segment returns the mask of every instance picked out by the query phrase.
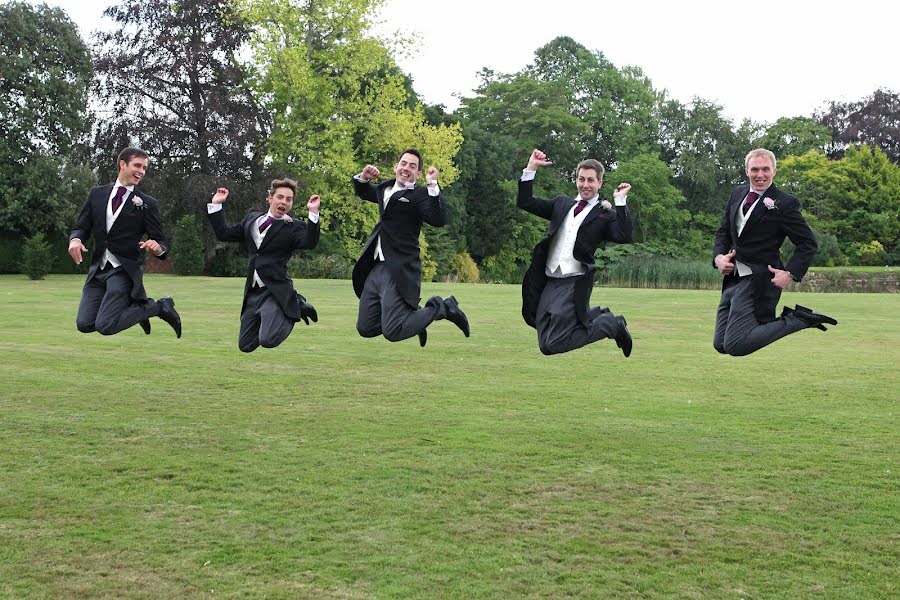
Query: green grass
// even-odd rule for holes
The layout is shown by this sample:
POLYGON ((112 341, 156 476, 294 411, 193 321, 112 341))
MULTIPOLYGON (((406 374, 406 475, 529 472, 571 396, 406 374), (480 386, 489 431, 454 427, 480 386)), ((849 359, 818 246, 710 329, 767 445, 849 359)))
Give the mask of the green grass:
POLYGON ((900 267, 896 266, 840 266, 830 267, 814 266, 809 268, 809 272, 832 272, 836 271, 851 272, 883 272, 900 270, 900 267))
POLYGON ((900 296, 887 294, 786 294, 784 299, 832 314, 842 323, 828 332, 803 331, 742 360, 719 355, 710 347, 717 292, 597 288, 593 300, 628 316, 635 352, 626 360, 610 340, 555 358, 539 354, 534 332, 521 321, 518 286, 428 284, 422 295, 454 293, 469 315, 473 333, 467 340, 447 321, 433 324, 424 350, 414 339, 395 344, 359 338, 354 330, 356 301, 348 281, 301 281, 297 287, 319 308, 320 322, 308 328, 301 323, 281 348, 242 355, 236 347, 242 280, 147 276, 149 293, 174 296, 186 327, 181 341, 158 319, 149 338, 138 327, 113 337, 79 334, 73 325, 82 278, 62 275, 33 283, 22 276, 3 276, 0 287, 0 598, 880 598, 897 597, 898 491, 900 296))

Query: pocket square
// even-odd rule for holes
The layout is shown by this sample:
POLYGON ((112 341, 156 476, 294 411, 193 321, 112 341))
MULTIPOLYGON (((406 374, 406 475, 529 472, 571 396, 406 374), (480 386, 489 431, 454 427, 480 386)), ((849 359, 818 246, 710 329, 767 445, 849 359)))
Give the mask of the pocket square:
POLYGON ((408 202, 410 202, 407 198, 403 197, 401 197, 397 200, 400 202, 410 203, 408 202))

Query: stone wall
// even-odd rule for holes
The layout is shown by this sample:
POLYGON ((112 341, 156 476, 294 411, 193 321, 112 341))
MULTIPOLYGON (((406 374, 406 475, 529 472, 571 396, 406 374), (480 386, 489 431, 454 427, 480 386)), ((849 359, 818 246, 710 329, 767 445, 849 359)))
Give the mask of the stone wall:
POLYGON ((797 289, 801 291, 814 292, 861 292, 894 293, 900 292, 900 269, 894 268, 886 268, 882 271, 829 270, 825 271, 818 271, 813 267, 809 271, 797 289))

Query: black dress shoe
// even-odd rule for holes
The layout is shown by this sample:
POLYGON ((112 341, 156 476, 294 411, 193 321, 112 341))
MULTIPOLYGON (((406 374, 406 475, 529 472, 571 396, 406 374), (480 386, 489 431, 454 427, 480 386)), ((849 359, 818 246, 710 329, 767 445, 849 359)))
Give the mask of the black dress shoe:
POLYGON ((454 296, 449 296, 444 300, 446 319, 453 323, 463 332, 466 337, 470 337, 470 330, 468 321, 466 315, 460 308, 457 301, 454 296))
POLYGON ((149 335, 151 332, 151 325, 149 319, 145 319, 140 321, 139 320, 139 324, 143 330, 145 334, 149 335))
POLYGON ((629 357, 632 350, 633 342, 627 327, 627 323, 624 317, 618 316, 616 319, 619 325, 618 331, 614 339, 615 339, 617 346, 622 349, 622 351, 625 357, 629 357))
POLYGON ((607 314, 611 314, 610 308, 606 307, 595 307, 589 310, 588 316, 588 320, 592 321, 598 317, 607 314))
POLYGON ((316 309, 312 305, 308 303, 305 297, 298 293, 297 294, 300 310, 300 317, 308 326, 310 320, 313 322, 317 322, 318 318, 316 309))
POLYGON ((181 338, 182 326, 180 317, 174 306, 174 300, 169 297, 162 297, 157 302, 160 306, 159 318, 169 324, 175 332, 177 338, 181 338))
MULTIPOLYGON (((784 306, 781 314, 781 318, 783 319, 789 316, 794 314, 795 309, 784 306)), ((816 328, 823 331, 828 331, 824 324, 819 323, 819 324, 813 326, 816 328)))
POLYGON ((809 327, 813 327, 821 330, 826 331, 825 324, 836 325, 839 323, 833 318, 824 314, 813 312, 811 309, 797 304, 792 314, 802 321, 809 327))
POLYGON ((424 329, 422 331, 418 333, 419 343, 421 347, 425 347, 425 346, 427 342, 427 331, 428 330, 424 329))

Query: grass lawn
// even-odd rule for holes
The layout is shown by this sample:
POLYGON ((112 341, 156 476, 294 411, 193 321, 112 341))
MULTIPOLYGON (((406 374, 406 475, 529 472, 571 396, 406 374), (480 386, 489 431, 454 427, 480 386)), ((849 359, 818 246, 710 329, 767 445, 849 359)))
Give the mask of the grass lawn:
POLYGON ((19 276, 0 276, 0 598, 836 598, 898 597, 900 330, 900 294, 786 294, 783 298, 835 316, 841 324, 827 332, 803 331, 744 359, 720 356, 710 347, 717 292, 597 288, 593 300, 627 316, 636 346, 627 360, 610 340, 555 358, 539 354, 535 333, 521 321, 518 286, 427 284, 422 295, 454 293, 469 316, 473 334, 468 340, 447 321, 431 325, 427 347, 359 338, 355 330, 356 300, 349 281, 300 281, 297 286, 319 310, 319 324, 298 326, 282 347, 241 355, 236 344, 243 280, 147 275, 148 293, 174 296, 185 326, 180 340, 158 319, 148 337, 137 327, 112 337, 80 334, 73 326, 83 277, 58 275, 36 283, 19 276))

